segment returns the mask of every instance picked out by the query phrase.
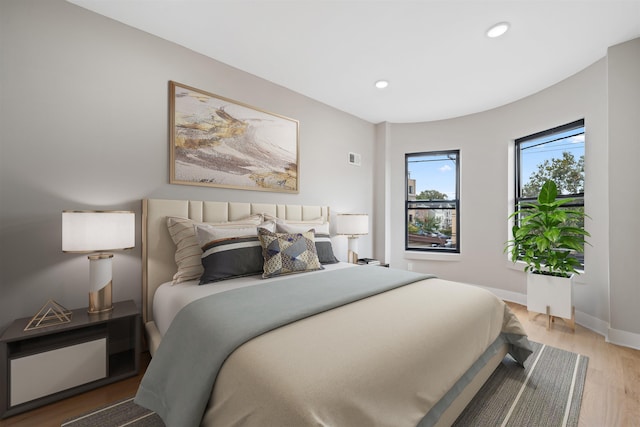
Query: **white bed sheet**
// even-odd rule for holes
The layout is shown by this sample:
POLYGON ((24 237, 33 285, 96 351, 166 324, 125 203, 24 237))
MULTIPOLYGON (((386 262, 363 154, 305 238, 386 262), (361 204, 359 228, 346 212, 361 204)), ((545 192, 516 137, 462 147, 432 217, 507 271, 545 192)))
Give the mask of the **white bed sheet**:
MULTIPOLYGON (((153 306, 153 314, 156 325, 161 335, 165 334, 174 318, 180 310, 191 302, 206 296, 230 290, 249 286, 258 285, 291 277, 291 275, 287 275, 266 279, 262 279, 261 275, 254 275, 212 283, 200 286, 198 280, 188 281, 173 285, 170 281, 163 284, 155 291, 153 306)), ((334 264, 323 264, 324 269, 303 274, 322 274, 323 272, 342 268, 358 267, 357 265, 342 262, 334 264)))

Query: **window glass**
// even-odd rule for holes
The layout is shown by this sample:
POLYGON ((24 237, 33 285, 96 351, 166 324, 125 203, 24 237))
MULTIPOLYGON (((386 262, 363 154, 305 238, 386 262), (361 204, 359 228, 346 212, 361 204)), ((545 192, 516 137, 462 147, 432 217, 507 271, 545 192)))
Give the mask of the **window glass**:
POLYGON ((549 179, 553 179, 557 184, 559 194, 575 197, 582 197, 584 192, 584 164, 585 142, 584 119, 576 122, 516 140, 518 173, 517 198, 536 198, 543 183, 549 179))
MULTIPOLYGON (((583 119, 574 122, 525 137, 516 140, 516 194, 514 210, 521 210, 521 203, 536 202, 539 191, 544 182, 550 179, 554 180, 557 186, 560 197, 571 198, 575 201, 564 206, 568 209, 584 211, 584 180, 585 142, 585 124, 583 119)), ((574 254, 584 268, 584 256, 581 252, 574 254)), ((584 221, 580 220, 575 226, 584 227, 584 221)))
POLYGON ((451 151, 406 154, 406 249, 413 250, 459 252, 460 235, 459 230, 459 150, 451 151))

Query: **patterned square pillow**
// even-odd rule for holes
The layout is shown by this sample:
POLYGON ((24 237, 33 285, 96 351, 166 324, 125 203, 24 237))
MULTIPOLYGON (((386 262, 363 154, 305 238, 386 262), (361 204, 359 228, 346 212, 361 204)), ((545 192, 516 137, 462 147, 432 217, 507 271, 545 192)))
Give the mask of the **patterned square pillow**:
POLYGON ((258 233, 262 248, 262 252, 264 260, 264 269, 262 277, 266 278, 289 274, 298 273, 323 269, 318 258, 314 238, 314 229, 306 232, 292 234, 286 233, 274 233, 265 229, 259 228, 258 233))
POLYGON ((339 261, 335 256, 333 250, 329 232, 329 223, 325 222, 322 224, 308 224, 292 222, 286 222, 281 220, 276 222, 277 232, 284 233, 297 233, 311 230, 315 230, 315 242, 317 254, 321 264, 329 264, 338 263, 339 261))
POLYGON ((202 264, 204 271, 200 279, 200 285, 246 276, 259 274, 263 272, 263 260, 261 243, 258 238, 258 228, 267 227, 271 231, 275 230, 275 223, 264 222, 259 227, 248 225, 239 225, 231 227, 223 227, 207 224, 201 224, 195 225, 196 236, 202 248, 202 264))

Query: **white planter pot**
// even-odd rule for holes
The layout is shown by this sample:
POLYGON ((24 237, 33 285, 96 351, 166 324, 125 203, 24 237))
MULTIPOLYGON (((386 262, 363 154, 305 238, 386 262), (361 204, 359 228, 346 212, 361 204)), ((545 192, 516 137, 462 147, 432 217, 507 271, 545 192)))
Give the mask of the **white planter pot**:
POLYGON ((546 275, 529 273, 527 279, 527 311, 547 314, 547 307, 549 307, 549 313, 551 316, 560 317, 566 319, 572 319, 573 309, 572 295, 573 283, 573 274, 570 278, 565 278, 546 275))

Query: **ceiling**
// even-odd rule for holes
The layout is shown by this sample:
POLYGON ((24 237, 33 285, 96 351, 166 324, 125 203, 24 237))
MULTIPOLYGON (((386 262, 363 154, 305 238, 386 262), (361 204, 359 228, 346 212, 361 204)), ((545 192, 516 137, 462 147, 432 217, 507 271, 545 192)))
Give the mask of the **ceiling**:
POLYGON ((430 121, 466 115, 504 105, 546 88, 574 74, 605 56, 608 47, 640 36, 640 0, 551 0, 467 1, 387 0, 68 0, 75 4, 193 50, 373 123, 386 121, 398 123, 430 121), (484 34, 492 25, 502 21, 510 22, 510 30, 501 38, 491 39, 484 34), (389 80, 389 86, 381 91, 373 85, 379 79, 389 80))

